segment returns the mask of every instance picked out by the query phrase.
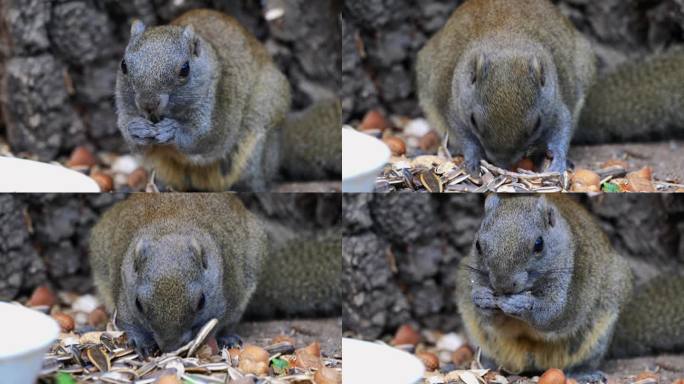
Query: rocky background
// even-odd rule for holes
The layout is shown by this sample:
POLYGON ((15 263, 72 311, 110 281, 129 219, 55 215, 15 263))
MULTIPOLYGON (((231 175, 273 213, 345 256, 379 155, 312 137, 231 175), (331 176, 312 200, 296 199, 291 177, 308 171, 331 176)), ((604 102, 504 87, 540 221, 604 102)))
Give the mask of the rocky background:
MULTIPOLYGON (((461 325, 454 299, 455 273, 460 259, 469 252, 481 219, 484 195, 441 196, 424 194, 360 195, 346 194, 343 198, 343 284, 345 291, 343 302, 343 328, 346 333, 370 339, 393 333, 400 324, 412 324, 419 329, 437 329, 443 331, 458 331, 461 325)), ((665 272, 684 272, 684 196, 656 194, 606 195, 589 198, 583 195, 576 196, 599 220, 615 248, 630 260, 638 284, 665 272)))
MULTIPOLYGON (((388 113, 415 117, 421 114, 416 98, 413 69, 415 57, 428 38, 441 28, 451 13, 463 0, 345 0, 343 11, 342 75, 343 121, 360 120, 368 110, 375 109, 388 113)), ((684 42, 684 2, 677 0, 552 0, 592 42, 598 57, 600 73, 604 73, 622 62, 639 58, 684 42)))
POLYGON ((127 42, 131 20, 138 17, 149 25, 164 24, 189 9, 204 7, 218 9, 234 16, 264 43, 292 84, 295 110, 303 109, 314 100, 337 93, 340 84, 341 42, 339 23, 340 0, 122 0, 0 0, 0 138, 6 138, 10 150, 16 154, 25 152, 47 162, 69 154, 75 146, 84 145, 93 151, 127 152, 126 147, 116 128, 113 93, 116 72, 127 42), (266 22, 266 15, 281 15, 266 22))
MULTIPOLYGON (((114 203, 125 198, 125 194, 67 195, 42 194, 30 195, 18 195, 2 194, 0 198, 0 300, 11 300, 30 295, 35 287, 45 284, 55 289, 85 293, 93 290, 88 259, 88 241, 90 230, 104 211, 114 203)), ((268 221, 276 222, 302 231, 339 226, 341 219, 341 196, 337 194, 240 194, 239 196, 249 209, 268 221)))

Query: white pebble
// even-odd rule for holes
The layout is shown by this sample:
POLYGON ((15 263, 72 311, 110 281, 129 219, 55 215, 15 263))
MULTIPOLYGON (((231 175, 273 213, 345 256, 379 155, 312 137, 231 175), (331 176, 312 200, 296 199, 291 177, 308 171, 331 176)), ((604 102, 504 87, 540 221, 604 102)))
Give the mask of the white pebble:
POLYGON ((420 138, 427 134, 431 129, 429 124, 426 119, 421 118, 417 118, 408 123, 403 132, 407 135, 416 137, 420 138))
POLYGON ((445 350, 453 352, 463 345, 464 341, 462 337, 455 333, 449 333, 442 336, 437 343, 437 348, 440 350, 445 350))
POLYGON ((75 311, 89 313, 96 309, 100 304, 98 299, 94 295, 88 294, 80 297, 73 303, 72 308, 75 311))
POLYGON ((132 156, 128 155, 124 155, 116 159, 112 166, 112 170, 117 173, 129 174, 139 167, 139 162, 132 156))

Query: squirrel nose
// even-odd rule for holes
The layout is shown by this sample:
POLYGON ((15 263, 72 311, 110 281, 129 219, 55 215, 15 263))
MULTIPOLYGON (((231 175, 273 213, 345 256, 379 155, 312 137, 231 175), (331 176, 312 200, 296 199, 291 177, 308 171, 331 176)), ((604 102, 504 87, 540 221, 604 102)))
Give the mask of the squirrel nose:
POLYGON ((525 271, 512 274, 507 273, 499 275, 492 274, 490 277, 491 284, 494 291, 499 294, 503 294, 507 295, 520 293, 524 290, 527 280, 528 274, 525 271))

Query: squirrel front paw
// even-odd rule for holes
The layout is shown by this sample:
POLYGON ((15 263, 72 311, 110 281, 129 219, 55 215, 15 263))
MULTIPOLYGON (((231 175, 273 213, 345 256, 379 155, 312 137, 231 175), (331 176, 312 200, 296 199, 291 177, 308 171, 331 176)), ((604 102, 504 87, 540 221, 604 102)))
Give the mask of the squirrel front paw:
POLYGON ((217 342, 219 346, 229 348, 238 347, 242 347, 243 342, 240 336, 234 333, 224 333, 226 334, 221 334, 217 336, 217 342))
POLYGON ((474 287, 472 290, 472 299, 473 303, 477 308, 485 310, 493 310, 498 308, 497 303, 492 290, 488 288, 484 287, 474 287))
POLYGON ((506 314, 510 316, 517 317, 523 317, 527 313, 533 308, 534 300, 533 296, 529 293, 522 293, 498 298, 498 307, 506 314))
POLYGON ((155 341, 152 337, 140 332, 132 331, 126 331, 128 338, 128 344, 133 348, 144 358, 150 356, 158 350, 158 347, 155 341))
POLYGON ((480 168, 481 158, 478 156, 474 156, 470 156, 465 158, 465 164, 466 170, 471 177, 480 179, 480 168))
POLYGON ((153 140, 157 133, 157 130, 153 124, 149 121, 145 119, 141 118, 134 118, 129 122, 127 127, 128 133, 131 138, 135 144, 142 146, 149 145, 153 140))
POLYGON ((552 161, 548 169, 547 168, 547 172, 556 172, 562 174, 566 171, 567 167, 567 159, 565 155, 556 154, 555 153, 552 161))
POLYGON ((177 121, 168 118, 164 118, 155 125, 156 131, 155 139, 157 144, 167 144, 175 139, 177 130, 179 125, 177 121))

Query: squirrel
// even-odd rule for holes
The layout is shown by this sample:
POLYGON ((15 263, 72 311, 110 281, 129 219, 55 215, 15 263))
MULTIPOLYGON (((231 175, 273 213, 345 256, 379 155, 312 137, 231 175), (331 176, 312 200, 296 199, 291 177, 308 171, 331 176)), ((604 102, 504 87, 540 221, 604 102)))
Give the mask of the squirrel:
POLYGON ((273 234, 260 218, 246 209, 238 197, 230 194, 136 194, 110 208, 93 228, 90 239, 90 262, 96 287, 107 309, 115 315, 115 324, 126 332, 132 345, 146 357, 158 349, 164 352, 173 351, 191 340, 200 328, 212 318, 220 320, 215 330, 219 345, 239 345, 242 341, 233 331, 245 312, 267 316, 275 314, 293 315, 339 315, 341 291, 339 276, 341 272, 340 252, 341 242, 339 231, 312 235, 302 235, 294 228, 279 228, 273 234))
POLYGON ((678 289, 684 288, 684 276, 656 280, 634 290, 632 273, 626 260, 615 251, 598 223, 579 203, 563 195, 516 196, 489 195, 486 200, 484 217, 469 255, 461 260, 458 272, 456 298, 468 339, 481 349, 484 365, 495 368, 501 367, 510 372, 541 372, 553 367, 565 370, 581 380, 595 380, 602 375, 596 370, 606 354, 627 356, 654 348, 663 351, 684 348, 684 317, 675 312, 684 308, 678 289), (669 307, 676 316, 666 316, 669 307))
POLYGON ((499 166, 509 168, 527 154, 538 162, 549 151, 553 159, 547 171, 560 172, 567 170, 567 153, 576 130, 578 134, 576 142, 600 143, 606 140, 629 140, 684 127, 684 91, 677 87, 684 78, 684 56, 680 54, 655 59, 641 68, 629 66, 596 81, 596 58, 589 42, 550 0, 467 0, 455 10, 443 28, 434 35, 419 52, 416 62, 416 78, 419 102, 428 119, 438 132, 449 137, 452 145, 464 155, 466 170, 473 176, 480 176, 480 160, 485 158, 499 166))
MULTIPOLYGON (((119 129, 132 150, 143 154, 161 180, 175 190, 223 191, 228 189, 256 191, 264 191, 290 156, 290 149, 284 146, 282 132, 291 104, 290 84, 276 66, 263 45, 234 18, 216 11, 200 9, 186 12, 168 25, 148 28, 140 21, 132 22, 130 39, 117 74, 115 95, 119 129)), ((328 159, 339 155, 329 152, 321 153, 317 147, 329 148, 337 131, 341 129, 340 119, 333 123, 325 119, 329 126, 318 126, 311 132, 303 132, 297 151, 306 157, 308 149, 328 159)), ((300 168, 312 168, 314 164, 294 164, 300 168)))

